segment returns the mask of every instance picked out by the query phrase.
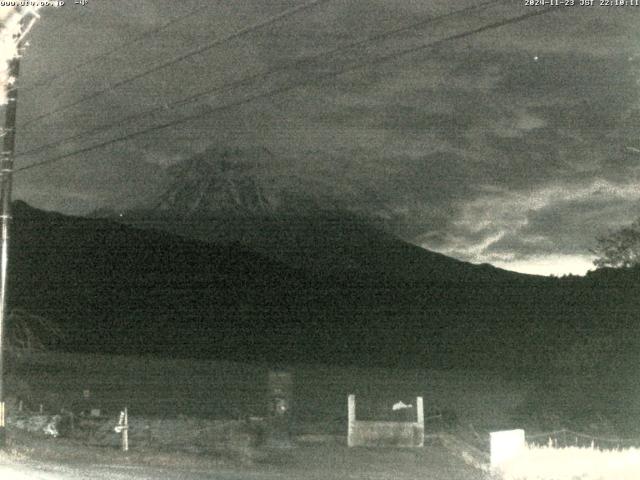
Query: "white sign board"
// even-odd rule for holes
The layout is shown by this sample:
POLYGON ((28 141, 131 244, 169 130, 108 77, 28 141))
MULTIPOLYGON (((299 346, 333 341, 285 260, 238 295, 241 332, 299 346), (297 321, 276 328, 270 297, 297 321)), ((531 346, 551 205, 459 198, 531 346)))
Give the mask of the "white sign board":
POLYGON ((525 432, 521 429, 493 432, 490 433, 491 448, 491 468, 499 467, 503 463, 513 458, 524 450, 525 446, 525 432))

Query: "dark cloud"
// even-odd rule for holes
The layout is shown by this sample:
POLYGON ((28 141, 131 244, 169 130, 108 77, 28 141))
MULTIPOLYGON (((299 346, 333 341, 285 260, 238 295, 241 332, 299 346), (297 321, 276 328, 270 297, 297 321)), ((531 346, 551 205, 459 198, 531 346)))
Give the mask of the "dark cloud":
MULTIPOLYGON (((436 39, 508 15, 527 13, 525 6, 505 3, 464 18, 454 18, 310 62, 234 90, 219 91, 193 105, 159 111, 152 117, 76 140, 34 156, 18 158, 19 163, 38 161, 95 143, 294 83, 303 85, 279 96, 267 97, 107 149, 97 149, 71 161, 23 174, 16 179, 16 194, 40 206, 79 212, 102 206, 127 206, 151 197, 165 181, 164 168, 211 146, 267 147, 278 160, 271 168, 272 177, 320 195, 331 194, 348 206, 386 220, 398 234, 411 241, 467 260, 522 259, 538 255, 582 254, 594 232, 631 219, 635 213, 640 156, 628 147, 640 148, 640 63, 640 18, 630 9, 575 8, 539 17, 337 76, 322 77, 343 68, 436 39)), ((104 88, 106 93, 20 130, 18 152, 209 89, 280 67, 289 62, 450 11, 454 3, 445 0, 394 2, 383 0, 329 1, 271 27, 199 54, 180 64, 117 88, 110 88, 121 80, 302 2, 293 0, 224 2, 149 0, 126 2, 102 0, 84 8, 72 7, 46 13, 33 31, 32 44, 22 64, 25 84, 63 72, 60 77, 21 95, 19 117, 22 122, 104 88), (178 19, 167 29, 74 72, 74 65, 195 8, 202 10, 187 21, 178 19)), ((455 1, 457 9, 475 4, 455 1)))
MULTIPOLYGON (((538 210, 530 211, 526 217, 526 224, 516 231, 508 232, 499 240, 487 247, 487 253, 501 255, 516 252, 516 257, 523 258, 553 254, 584 255, 594 246, 596 237, 606 234, 608 230, 616 228, 625 223, 629 215, 625 212, 629 207, 629 199, 627 195, 612 195, 597 187, 588 197, 556 202, 538 210)), ((628 212, 640 216, 640 205, 628 212)))

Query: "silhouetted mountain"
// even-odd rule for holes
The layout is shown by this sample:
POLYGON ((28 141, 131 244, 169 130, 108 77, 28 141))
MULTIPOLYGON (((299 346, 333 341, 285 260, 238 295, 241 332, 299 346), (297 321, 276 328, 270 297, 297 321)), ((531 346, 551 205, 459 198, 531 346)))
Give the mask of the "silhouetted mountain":
POLYGON ((103 210, 94 212, 93 218, 109 218, 141 228, 154 228, 197 240, 219 244, 240 243, 272 259, 306 271, 316 277, 329 278, 351 284, 373 283, 398 284, 449 280, 456 282, 511 281, 519 276, 490 266, 475 266, 404 243, 381 229, 372 227, 372 216, 384 209, 378 204, 368 214, 345 205, 305 179, 288 177, 285 182, 273 175, 273 164, 278 161, 267 149, 209 149, 168 168, 169 182, 164 192, 148 206, 134 211, 114 212, 103 210))
POLYGON ((321 227, 310 218, 303 228, 274 224, 261 238, 273 237, 267 251, 280 247, 289 264, 267 258, 238 243, 220 244, 202 242, 154 230, 144 231, 107 220, 83 219, 42 212, 17 203, 11 254, 12 303, 60 322, 68 333, 65 349, 258 360, 440 366, 493 366, 503 368, 531 368, 553 362, 560 352, 589 335, 614 337, 626 353, 637 351, 640 331, 635 317, 640 303, 638 272, 595 272, 584 278, 556 279, 516 274, 485 266, 471 265, 417 248, 355 221, 326 216, 321 227), (300 248, 291 254, 286 243, 300 248))
POLYGON ((310 178, 297 177, 292 172, 278 173, 277 164, 278 160, 265 148, 240 149, 226 149, 210 148, 202 152, 167 168, 168 183, 165 189, 147 209, 159 213, 166 212, 172 215, 178 214, 184 218, 207 216, 235 217, 273 215, 298 215, 321 209, 334 209, 337 203, 328 195, 310 178))
MULTIPOLYGON (((293 269, 267 259, 238 245, 218 246, 190 240, 165 233, 139 230, 109 221, 78 218, 36 210, 21 202, 15 202, 11 245, 11 303, 59 322, 67 333, 66 347, 92 351, 150 352, 177 355, 221 355, 250 354, 254 344, 262 341, 253 338, 253 329, 260 330, 244 312, 259 308, 278 310, 273 319, 284 313, 296 294, 304 299, 305 276, 293 269)), ((264 328, 279 328, 276 324, 264 328)))
POLYGON ((208 150, 168 169, 168 173, 172 180, 165 192, 160 196, 156 208, 161 211, 168 210, 179 213, 184 216, 197 215, 203 212, 215 211, 226 214, 257 214, 269 212, 277 207, 277 202, 255 178, 264 163, 273 159, 267 149, 241 154, 236 151, 228 151, 208 150))
POLYGON ((287 306, 293 319, 299 319, 304 326, 297 335, 310 345, 309 350, 333 360, 397 363, 422 359, 427 362, 532 365, 544 358, 551 359, 585 333, 637 340, 634 316, 639 281, 627 272, 596 272, 585 278, 553 279, 509 272, 486 265, 472 265, 409 244, 387 233, 374 214, 385 210, 379 205, 361 212, 346 201, 333 201, 313 186, 291 190, 292 181, 282 182, 266 174, 265 163, 277 162, 267 150, 223 151, 213 149, 172 167, 172 181, 156 203, 148 207, 112 215, 113 219, 144 229, 154 229, 218 245, 240 245, 306 276, 303 287, 293 287, 295 307, 287 306))

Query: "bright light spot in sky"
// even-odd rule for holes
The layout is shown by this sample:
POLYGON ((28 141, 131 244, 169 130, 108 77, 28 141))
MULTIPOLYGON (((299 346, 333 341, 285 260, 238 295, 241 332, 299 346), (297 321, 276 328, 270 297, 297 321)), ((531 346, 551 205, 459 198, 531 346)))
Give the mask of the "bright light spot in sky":
POLYGON ((590 270, 594 270, 593 258, 588 256, 572 255, 550 255, 530 258, 525 260, 505 261, 491 262, 497 267, 507 270, 523 273, 548 276, 551 275, 559 276, 571 274, 583 276, 590 270))

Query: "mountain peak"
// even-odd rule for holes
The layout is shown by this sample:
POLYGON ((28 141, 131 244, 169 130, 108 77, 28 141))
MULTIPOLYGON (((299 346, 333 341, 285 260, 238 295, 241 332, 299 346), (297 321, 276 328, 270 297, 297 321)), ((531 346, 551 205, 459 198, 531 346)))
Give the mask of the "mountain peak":
POLYGON ((168 187, 158 200, 156 208, 161 211, 167 211, 190 215, 215 214, 264 214, 277 207, 275 197, 265 186, 266 166, 273 161, 273 155, 266 148, 234 149, 225 149, 214 147, 170 167, 167 172, 171 179, 168 187))
POLYGON ((276 158, 268 149, 260 147, 246 148, 226 148, 212 147, 170 167, 167 172, 170 179, 167 187, 152 207, 157 213, 194 217, 220 217, 224 218, 245 217, 269 217, 275 215, 307 215, 321 211, 332 211, 339 208, 339 204, 330 188, 316 179, 303 178, 289 171, 284 172, 281 159, 276 158))

